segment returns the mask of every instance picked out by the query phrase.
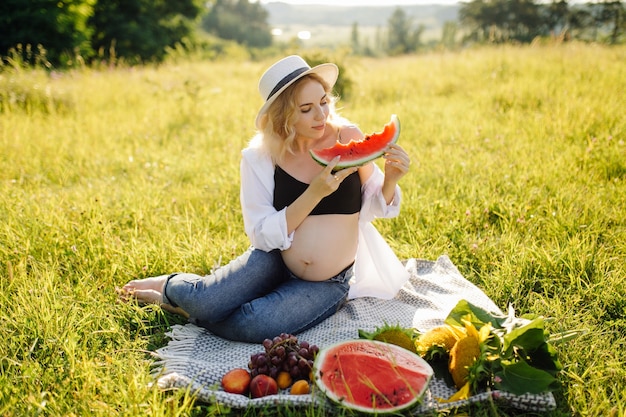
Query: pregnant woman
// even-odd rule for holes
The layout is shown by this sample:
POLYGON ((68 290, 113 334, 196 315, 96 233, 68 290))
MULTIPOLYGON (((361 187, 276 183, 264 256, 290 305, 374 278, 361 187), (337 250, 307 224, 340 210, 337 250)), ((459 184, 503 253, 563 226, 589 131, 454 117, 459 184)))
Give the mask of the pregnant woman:
POLYGON ((377 217, 393 217, 399 214, 401 195, 397 183, 408 171, 411 159, 398 144, 389 145, 385 153, 384 171, 371 162, 362 166, 333 171, 338 159, 323 168, 310 157, 309 150, 326 148, 340 142, 363 139, 363 133, 354 125, 337 115, 332 90, 338 76, 338 66, 328 63, 311 68, 300 56, 289 56, 272 65, 260 78, 259 89, 264 102, 255 120, 257 134, 242 152, 240 197, 245 229, 252 246, 236 259, 207 276, 179 273, 131 281, 119 290, 124 299, 134 298, 140 303, 157 303, 167 310, 184 315, 192 322, 224 338, 247 342, 259 342, 283 333, 297 334, 321 322, 339 310, 347 299, 362 296, 392 298, 408 277, 402 265, 370 222, 377 217))

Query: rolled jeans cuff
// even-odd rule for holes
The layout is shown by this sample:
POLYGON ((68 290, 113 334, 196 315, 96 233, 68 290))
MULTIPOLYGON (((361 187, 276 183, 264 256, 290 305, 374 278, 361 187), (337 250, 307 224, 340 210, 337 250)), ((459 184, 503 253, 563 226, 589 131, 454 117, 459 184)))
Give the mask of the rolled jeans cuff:
POLYGON ((167 286, 171 278, 175 277, 175 276, 180 274, 180 272, 176 272, 169 275, 167 277, 163 287, 162 299, 162 303, 170 305, 175 308, 179 307, 177 304, 170 300, 167 296, 167 286))

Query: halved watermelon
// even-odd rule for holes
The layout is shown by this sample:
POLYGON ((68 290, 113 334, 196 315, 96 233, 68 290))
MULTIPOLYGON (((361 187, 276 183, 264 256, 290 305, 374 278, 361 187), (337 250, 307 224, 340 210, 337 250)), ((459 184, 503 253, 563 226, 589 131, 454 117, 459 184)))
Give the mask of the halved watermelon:
POLYGON ((314 374, 316 385, 332 400, 354 410, 371 413, 384 413, 397 412, 415 405, 420 401, 433 375, 433 370, 427 362, 415 353, 395 345, 373 340, 360 339, 337 343, 321 350, 316 357, 314 365, 314 374))
POLYGON ((319 150, 310 150, 311 156, 319 163, 324 166, 328 165, 337 155, 341 156, 340 160, 334 169, 337 170, 349 167, 362 165, 383 155, 385 149, 390 143, 394 143, 398 140, 400 133, 400 123, 397 116, 393 114, 389 123, 385 125, 382 132, 374 133, 365 136, 362 140, 358 141, 353 140, 345 144, 337 142, 334 146, 319 150))

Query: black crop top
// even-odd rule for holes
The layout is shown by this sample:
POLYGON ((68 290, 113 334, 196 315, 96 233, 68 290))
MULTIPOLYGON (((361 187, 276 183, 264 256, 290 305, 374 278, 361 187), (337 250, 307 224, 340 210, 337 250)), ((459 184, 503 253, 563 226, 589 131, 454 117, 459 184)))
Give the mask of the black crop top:
MULTIPOLYGON (((361 207, 361 182, 358 172, 354 172, 344 179, 336 191, 322 199, 310 214, 312 215, 333 214, 351 214, 359 212, 361 207)), ((277 165, 274 174, 275 187, 274 191, 273 204, 276 210, 280 210, 289 205, 294 201, 305 191, 309 184, 304 183, 294 178, 277 165)))

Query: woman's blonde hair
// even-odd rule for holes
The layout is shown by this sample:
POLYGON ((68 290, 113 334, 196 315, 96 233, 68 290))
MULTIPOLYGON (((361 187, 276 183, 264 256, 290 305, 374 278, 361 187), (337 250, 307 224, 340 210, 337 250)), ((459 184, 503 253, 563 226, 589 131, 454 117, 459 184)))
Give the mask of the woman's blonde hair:
POLYGON ((261 122, 261 130, 263 146, 268 150, 275 162, 281 161, 287 153, 294 153, 293 147, 296 135, 294 125, 298 116, 298 106, 297 97, 306 80, 313 80, 319 82, 326 93, 330 110, 328 121, 332 125, 334 119, 338 119, 335 108, 337 98, 332 95, 332 86, 329 86, 319 75, 312 73, 303 77, 283 91, 275 100, 268 109, 261 122))

